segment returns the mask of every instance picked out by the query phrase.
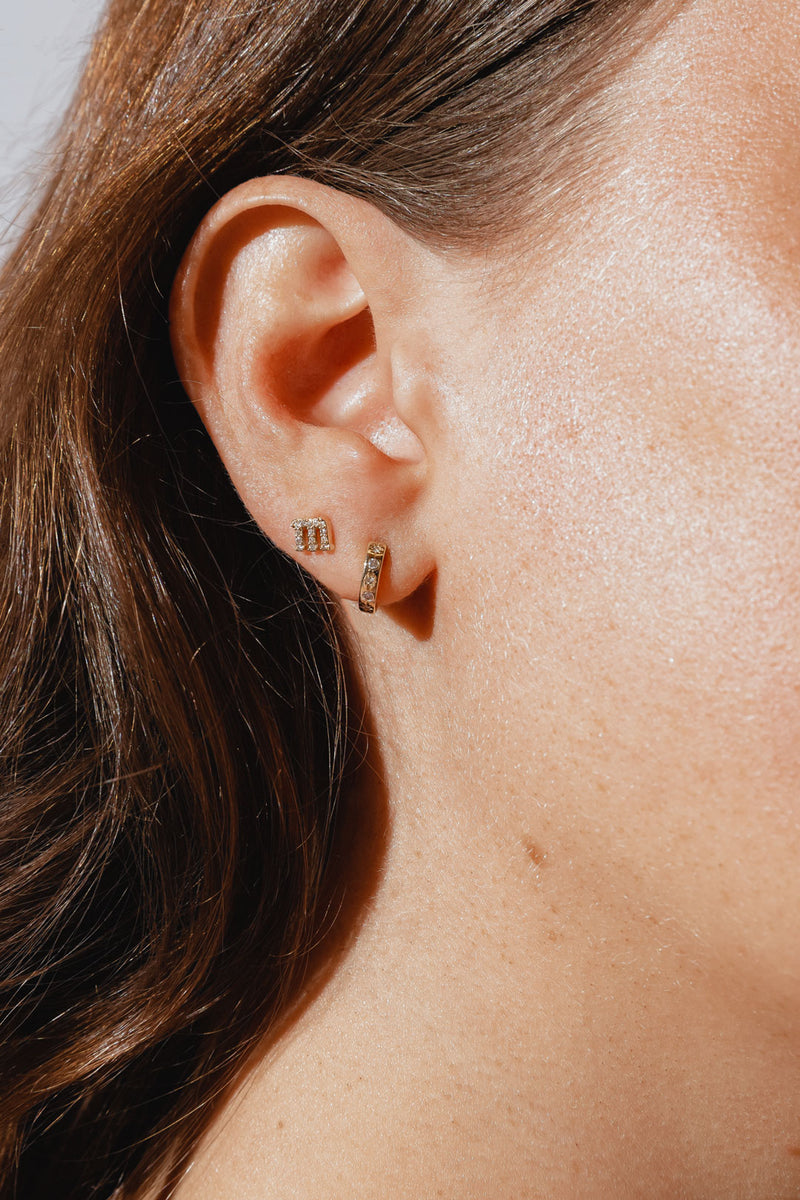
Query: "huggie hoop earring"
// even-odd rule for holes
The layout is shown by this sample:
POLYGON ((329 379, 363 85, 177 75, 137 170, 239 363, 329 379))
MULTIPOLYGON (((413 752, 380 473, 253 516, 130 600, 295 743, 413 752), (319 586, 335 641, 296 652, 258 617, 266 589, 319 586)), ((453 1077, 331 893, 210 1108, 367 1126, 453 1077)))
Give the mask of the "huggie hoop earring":
POLYGON ((299 552, 304 550, 310 553, 333 550, 333 543, 328 522, 321 517, 307 518, 292 521, 291 526, 295 534, 295 547, 299 552))
POLYGON ((363 570, 359 593, 359 610, 366 613, 374 613, 377 608, 377 595, 381 573, 387 552, 386 544, 378 542, 373 542, 369 544, 363 570))

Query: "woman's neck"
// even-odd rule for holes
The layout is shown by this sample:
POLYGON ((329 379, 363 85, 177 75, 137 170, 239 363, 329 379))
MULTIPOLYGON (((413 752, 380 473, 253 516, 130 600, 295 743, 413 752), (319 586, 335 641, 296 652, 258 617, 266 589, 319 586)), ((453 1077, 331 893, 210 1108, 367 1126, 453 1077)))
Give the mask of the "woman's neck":
POLYGON ((590 820, 562 826, 513 777, 489 779, 484 758, 456 765, 425 751, 443 741, 420 735, 455 714, 442 706, 433 669, 411 704, 384 692, 373 713, 384 760, 368 763, 352 807, 364 833, 346 874, 358 880, 302 1007, 216 1119, 178 1194, 179 1200, 366 1197, 545 1198, 645 1196, 714 1198, 787 1196, 797 1184, 800 1106, 791 1104, 797 1065, 786 1057, 786 1015, 779 1005, 767 1012, 754 982, 703 952, 692 929, 681 926, 641 879, 617 861, 590 820))

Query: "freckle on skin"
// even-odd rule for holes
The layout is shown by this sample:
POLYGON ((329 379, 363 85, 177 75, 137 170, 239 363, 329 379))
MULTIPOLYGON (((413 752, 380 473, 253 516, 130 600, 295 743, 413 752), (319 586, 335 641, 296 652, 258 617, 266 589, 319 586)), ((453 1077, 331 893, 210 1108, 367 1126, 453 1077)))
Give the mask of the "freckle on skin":
POLYGON ((529 838, 524 838, 523 843, 524 847, 527 854, 534 866, 538 867, 542 865, 546 858, 546 853, 529 838))
POLYGON ((796 1158, 800 1158, 800 1146, 794 1146, 788 1148, 789 1155, 796 1158))
POLYGON ((281 1131, 284 1127, 284 1121, 282 1120, 278 1120, 277 1125, 277 1129, 281 1131))

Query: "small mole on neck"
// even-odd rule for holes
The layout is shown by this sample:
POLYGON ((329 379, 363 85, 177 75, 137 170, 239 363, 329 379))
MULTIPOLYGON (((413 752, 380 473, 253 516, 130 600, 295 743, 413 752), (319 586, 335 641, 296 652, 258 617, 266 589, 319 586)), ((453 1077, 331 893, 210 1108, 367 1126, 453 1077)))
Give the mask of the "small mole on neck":
POLYGON ((540 847, 530 838, 524 837, 522 841, 526 854, 535 867, 540 867, 545 861, 547 856, 545 851, 540 847))

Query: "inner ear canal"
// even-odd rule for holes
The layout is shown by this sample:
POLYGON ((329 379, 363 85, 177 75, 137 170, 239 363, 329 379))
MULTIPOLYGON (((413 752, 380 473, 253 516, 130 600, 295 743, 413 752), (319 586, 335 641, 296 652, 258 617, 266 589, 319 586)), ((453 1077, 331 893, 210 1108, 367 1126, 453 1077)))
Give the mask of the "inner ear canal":
POLYGON ((378 385, 375 330, 369 306, 365 306, 350 318, 337 321, 320 335, 299 337, 283 349, 283 363, 274 365, 281 373, 284 387, 292 393, 294 410, 298 418, 310 424, 364 429, 375 420, 378 400, 378 385))

